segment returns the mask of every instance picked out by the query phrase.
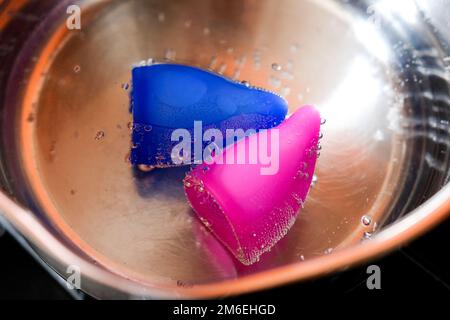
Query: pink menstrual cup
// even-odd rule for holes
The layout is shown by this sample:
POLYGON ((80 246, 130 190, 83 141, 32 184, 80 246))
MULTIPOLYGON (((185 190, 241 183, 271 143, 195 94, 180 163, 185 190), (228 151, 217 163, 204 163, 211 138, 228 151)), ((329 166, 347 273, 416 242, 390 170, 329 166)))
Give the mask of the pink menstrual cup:
POLYGON ((277 127, 253 134, 226 148, 220 155, 216 155, 210 162, 199 165, 188 174, 184 181, 185 192, 194 210, 204 224, 241 263, 248 265, 255 263, 263 253, 269 251, 288 231, 293 224, 300 209, 304 203, 310 187, 316 163, 321 119, 318 111, 309 105, 301 108, 277 127))

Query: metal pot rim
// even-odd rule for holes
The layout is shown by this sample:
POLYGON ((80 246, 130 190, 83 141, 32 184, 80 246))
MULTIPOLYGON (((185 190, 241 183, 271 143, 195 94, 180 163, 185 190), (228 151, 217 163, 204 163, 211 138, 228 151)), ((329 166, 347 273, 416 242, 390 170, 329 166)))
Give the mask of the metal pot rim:
MULTIPOLYGON (((450 185, 448 184, 437 193, 433 197, 401 219, 378 233, 370 240, 345 248, 336 251, 331 254, 283 266, 234 279, 216 283, 202 284, 191 286, 157 287, 148 280, 133 271, 113 263, 106 269, 102 266, 91 263, 77 255, 64 245, 45 228, 32 213, 19 205, 3 193, 0 193, 0 206, 1 212, 12 225, 16 229, 39 250, 42 250, 41 254, 49 257, 60 265, 54 268, 61 274, 67 265, 78 265, 85 279, 89 279, 90 284, 98 285, 112 289, 122 296, 156 298, 208 298, 239 294, 315 277, 338 271, 387 253, 412 240, 433 227, 450 215, 450 185)), ((82 285, 82 289, 96 297, 103 297, 96 290, 82 285)))

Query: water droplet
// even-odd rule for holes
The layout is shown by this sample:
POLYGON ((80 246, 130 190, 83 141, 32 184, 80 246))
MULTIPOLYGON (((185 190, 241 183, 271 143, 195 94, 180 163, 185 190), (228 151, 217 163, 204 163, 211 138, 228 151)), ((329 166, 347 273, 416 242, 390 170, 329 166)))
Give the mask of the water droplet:
POLYGON ((164 22, 165 20, 165 14, 164 12, 160 12, 159 14, 158 12, 158 21, 160 22, 164 22))
POLYGON ((168 60, 174 60, 176 56, 176 51, 172 48, 168 48, 167 50, 166 48, 165 54, 165 58, 168 60))
POLYGON ((324 253, 325 254, 331 254, 333 250, 333 248, 329 248, 325 250, 324 253))
POLYGON ((227 67, 228 66, 224 63, 222 63, 219 68, 218 72, 219 74, 223 74, 225 71, 227 67))
POLYGON ((211 225, 211 223, 209 221, 202 217, 200 217, 200 219, 202 222, 206 227, 210 227, 211 225))
POLYGON ((104 138, 105 136, 105 132, 100 130, 99 132, 98 130, 95 136, 95 140, 100 140, 104 138))
POLYGON ((373 138, 376 141, 383 141, 384 139, 384 133, 380 130, 378 130, 374 133, 373 138))
POLYGON ((210 35, 211 32, 209 28, 207 27, 206 26, 203 30, 203 34, 206 36, 210 35))
POLYGON ((321 125, 324 125, 326 123, 326 119, 325 118, 321 118, 321 125))
POLYGON ((143 172, 149 172, 153 170, 154 170, 154 166, 143 164, 139 164, 138 167, 139 170, 143 172))
POLYGON ((305 259, 304 255, 300 255, 300 260, 304 261, 305 259))
POLYGON ((269 79, 269 84, 273 87, 277 88, 281 86, 281 80, 279 78, 272 76, 269 79))
POLYGON ((121 89, 128 90, 130 86, 129 83, 124 83, 120 86, 123 88, 121 89))
POLYGON ((372 233, 370 232, 364 232, 363 237, 363 239, 371 239, 372 235, 372 233))
POLYGON ((248 88, 252 85, 250 85, 250 82, 243 80, 245 81, 243 81, 240 83, 248 88))
POLYGON ((362 224, 365 226, 369 226, 371 224, 372 220, 370 216, 364 215, 361 219, 362 224))
POLYGON ((184 185, 185 187, 189 188, 193 185, 188 181, 185 181, 184 185))
POLYGON ((152 130, 152 126, 150 125, 144 125, 144 131, 149 132, 152 130))
POLYGON ((81 69, 80 65, 75 65, 73 69, 73 71, 76 73, 78 73, 82 70, 81 69))
POLYGON ((280 71, 282 70, 282 66, 280 64, 276 63, 272 63, 271 68, 275 71, 280 71))
POLYGON ((318 180, 317 175, 314 174, 312 178, 311 185, 311 187, 314 187, 316 184, 318 180))
POLYGON ((252 236, 255 237, 257 236, 256 233, 253 233, 252 236))
POLYGON ((204 191, 204 187, 200 185, 200 186, 197 187, 197 191, 201 193, 204 191))
POLYGON ((216 57, 215 55, 211 57, 211 60, 209 65, 209 69, 212 69, 210 70, 214 69, 217 63, 217 59, 218 61, 217 55, 216 57))
POLYGON ((192 24, 192 21, 190 20, 186 20, 184 23, 184 27, 186 28, 190 28, 192 24))
POLYGON ((298 52, 299 48, 299 45, 295 43, 296 44, 292 44, 290 50, 293 54, 294 53, 298 52))
POLYGON ((289 87, 286 87, 282 88, 282 89, 280 93, 281 96, 285 98, 286 97, 290 94, 291 90, 289 87))

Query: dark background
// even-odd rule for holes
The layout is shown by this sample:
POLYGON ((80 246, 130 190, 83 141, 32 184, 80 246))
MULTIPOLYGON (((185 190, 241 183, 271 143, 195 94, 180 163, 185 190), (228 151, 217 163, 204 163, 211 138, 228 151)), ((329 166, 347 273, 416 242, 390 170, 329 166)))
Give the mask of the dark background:
MULTIPOLYGON (((449 248, 450 240, 450 218, 427 234, 410 244, 371 263, 379 266, 381 270, 381 289, 376 292, 397 295, 429 295, 434 294, 450 296, 450 252, 449 248)), ((0 299, 31 299, 36 300, 59 299, 65 300, 74 298, 66 290, 9 235, 5 233, 0 239, 0 299)), ((376 291, 367 289, 366 280, 369 275, 366 273, 367 265, 355 267, 347 271, 311 281, 293 284, 273 289, 233 298, 238 299, 245 298, 249 299, 276 300, 291 296, 299 297, 303 295, 330 294, 342 296, 342 294, 373 295, 376 291)), ((80 295, 78 297, 86 299, 92 298, 80 295)))

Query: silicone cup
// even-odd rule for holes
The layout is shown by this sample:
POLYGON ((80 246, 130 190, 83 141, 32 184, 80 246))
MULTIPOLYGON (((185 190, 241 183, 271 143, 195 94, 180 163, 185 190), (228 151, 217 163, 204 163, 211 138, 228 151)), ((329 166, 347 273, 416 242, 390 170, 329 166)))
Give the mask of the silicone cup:
POLYGON ((295 221, 297 215, 304 202, 309 191, 316 163, 321 119, 319 113, 315 108, 307 106, 300 109, 276 128, 255 134, 227 147, 221 155, 215 157, 213 163, 199 165, 188 173, 184 181, 185 193, 192 207, 202 221, 231 252, 239 261, 246 265, 255 263, 262 254, 268 251, 286 234, 295 221), (264 139, 268 142, 269 150, 273 147, 279 149, 279 163, 278 170, 272 174, 261 174, 268 165, 259 159, 255 164, 241 164, 227 163, 227 154, 232 153, 236 156, 241 152, 248 152, 252 144, 257 143, 259 152, 262 148, 264 139), (269 140, 278 133, 279 143, 269 140))
MULTIPOLYGON (((202 121, 203 131, 212 128, 219 129, 224 137, 222 147, 226 142, 226 129, 232 129, 255 130, 272 128, 280 123, 285 119, 288 107, 286 101, 279 96, 265 90, 252 87, 247 84, 234 82, 222 76, 195 67, 173 64, 153 64, 155 65, 136 67, 132 71, 131 111, 133 115, 132 149, 130 159, 132 164, 159 167, 167 167, 176 165, 171 158, 172 150, 178 142, 170 140, 174 129, 186 129, 194 137, 194 121, 202 121)), ((194 151, 194 138, 190 142, 194 151)), ((201 142, 203 149, 208 143, 201 142)), ((194 154, 192 153, 192 163, 194 154)))

